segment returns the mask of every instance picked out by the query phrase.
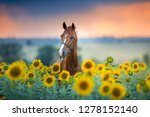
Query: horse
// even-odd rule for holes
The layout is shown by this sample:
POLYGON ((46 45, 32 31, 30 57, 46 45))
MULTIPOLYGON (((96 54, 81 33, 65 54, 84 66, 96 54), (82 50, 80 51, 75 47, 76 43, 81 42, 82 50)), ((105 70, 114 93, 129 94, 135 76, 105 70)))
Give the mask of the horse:
POLYGON ((82 71, 78 61, 77 46, 78 39, 77 36, 76 32, 76 28, 73 22, 71 26, 67 26, 65 22, 63 22, 63 28, 64 30, 61 36, 60 35, 61 39, 61 44, 59 49, 59 53, 61 62, 61 68, 62 70, 66 70, 70 72, 71 77, 72 76, 78 72, 82 71))

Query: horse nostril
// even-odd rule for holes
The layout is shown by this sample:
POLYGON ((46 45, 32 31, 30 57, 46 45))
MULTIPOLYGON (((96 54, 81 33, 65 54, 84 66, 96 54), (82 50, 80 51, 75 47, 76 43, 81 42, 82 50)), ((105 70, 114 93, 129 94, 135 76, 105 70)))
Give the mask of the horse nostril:
POLYGON ((62 54, 63 54, 64 56, 65 52, 64 50, 62 54))

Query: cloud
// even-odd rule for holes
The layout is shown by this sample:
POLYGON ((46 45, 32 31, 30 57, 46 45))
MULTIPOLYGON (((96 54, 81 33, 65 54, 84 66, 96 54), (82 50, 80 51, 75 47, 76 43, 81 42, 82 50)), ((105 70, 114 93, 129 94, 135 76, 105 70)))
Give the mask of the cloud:
POLYGON ((150 2, 146 2, 142 3, 138 3, 122 4, 116 5, 118 4, 109 5, 111 4, 102 5, 98 5, 92 6, 88 9, 85 10, 81 12, 75 12, 65 13, 57 15, 58 14, 52 15, 50 14, 44 17, 34 17, 27 14, 23 9, 21 11, 19 8, 15 8, 15 14, 20 14, 15 17, 10 13, 8 8, 0 6, 0 37, 11 37, 9 36, 20 37, 59 37, 63 31, 62 24, 63 20, 64 22, 65 20, 68 25, 74 22, 77 28, 77 30, 79 38, 98 37, 104 36, 125 37, 131 36, 136 37, 140 36, 141 37, 150 37, 150 32, 149 34, 150 28, 150 13, 149 15, 150 9, 150 2))
POLYGON ((150 7, 150 3, 138 3, 136 4, 131 4, 119 5, 97 6, 93 8, 93 9, 79 15, 78 16, 76 20, 76 22, 78 22, 79 27, 80 25, 79 31, 83 37, 89 36, 93 37, 106 36, 125 37, 132 36, 150 36, 149 30, 150 30, 150 7))

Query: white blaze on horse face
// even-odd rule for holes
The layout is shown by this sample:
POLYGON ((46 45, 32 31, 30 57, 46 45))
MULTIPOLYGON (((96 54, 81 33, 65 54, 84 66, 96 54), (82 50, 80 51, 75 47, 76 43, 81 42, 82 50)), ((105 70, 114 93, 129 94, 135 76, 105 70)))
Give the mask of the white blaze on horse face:
MULTIPOLYGON (((60 56, 62 56, 63 52, 64 44, 61 44, 59 51, 60 56)), ((66 39, 65 38, 63 43, 66 43, 66 39)))

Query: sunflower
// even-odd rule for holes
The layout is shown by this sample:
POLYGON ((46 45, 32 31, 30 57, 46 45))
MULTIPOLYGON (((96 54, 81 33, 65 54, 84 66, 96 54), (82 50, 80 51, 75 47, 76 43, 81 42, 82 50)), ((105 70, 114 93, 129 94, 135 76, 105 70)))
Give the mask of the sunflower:
POLYGON ((46 73, 51 74, 52 72, 52 67, 54 66, 50 66, 46 68, 46 73))
POLYGON ((4 72, 2 71, 4 70, 2 66, 0 66, 0 72, 4 72))
POLYGON ((7 98, 3 95, 1 94, 0 94, 0 100, 3 100, 7 98))
POLYGON ((16 62, 21 64, 25 69, 27 69, 27 65, 26 64, 23 60, 18 60, 20 61, 16 61, 16 62))
POLYGON ((87 72, 85 73, 87 77, 93 78, 96 74, 96 71, 92 69, 92 70, 85 71, 87 72))
POLYGON ((60 64, 59 63, 54 63, 56 64, 53 64, 52 68, 51 71, 52 69, 52 74, 58 74, 60 71, 60 64))
POLYGON ((122 67, 122 71, 127 74, 129 73, 127 72, 131 69, 130 68, 129 66, 124 64, 122 67))
POLYGON ((112 76, 112 72, 110 70, 106 70, 106 71, 102 73, 101 78, 102 76, 102 81, 104 82, 109 80, 112 76))
POLYGON ((121 75, 120 70, 114 70, 113 73, 113 77, 116 81, 117 80, 119 79, 121 75))
POLYGON ((146 79, 146 83, 150 88, 150 75, 147 75, 146 79))
POLYGON ((39 69, 40 72, 45 72, 46 66, 42 65, 41 66, 39 69))
POLYGON ((47 74, 44 78, 44 82, 43 80, 44 87, 45 86, 49 88, 54 86, 55 81, 55 77, 52 75, 48 75, 47 77, 47 74))
POLYGON ((0 77, 3 76, 4 76, 4 72, 0 72, 0 77))
POLYGON ((82 77, 83 73, 81 72, 77 72, 74 76, 75 79, 82 77))
POLYGON ((126 65, 129 67, 131 66, 131 63, 128 61, 127 61, 123 64, 126 65))
POLYGON ((40 69, 42 65, 42 63, 40 59, 37 59, 32 62, 32 67, 35 69, 40 69))
POLYGON ((0 66, 4 66, 7 65, 5 62, 0 62, 0 66))
POLYGON ((29 72, 28 70, 27 77, 29 79, 35 79, 36 77, 36 75, 34 71, 30 70, 29 72))
POLYGON ((110 93, 111 83, 107 82, 104 82, 99 88, 98 92, 99 90, 99 92, 102 96, 106 96, 110 93))
POLYGON ((98 64, 96 68, 99 73, 100 73, 104 71, 106 66, 104 65, 106 64, 98 64))
POLYGON ((146 85, 146 81, 147 80, 143 79, 139 81, 139 84, 142 86, 146 85))
POLYGON ((112 87, 111 86, 110 94, 111 98, 116 100, 121 99, 125 96, 126 92, 126 90, 124 86, 120 84, 116 83, 115 83, 111 85, 112 87))
POLYGON ((86 72, 89 70, 91 70, 95 68, 95 64, 94 61, 90 60, 85 60, 82 64, 82 69, 85 73, 86 72))
POLYGON ((4 71, 3 66, 0 66, 0 77, 4 75, 4 71))
POLYGON ((18 80, 22 78, 23 79, 24 78, 26 73, 26 69, 25 69, 24 65, 23 65, 18 62, 15 62, 11 64, 6 72, 7 77, 11 80, 18 80))
POLYGON ((141 92, 141 85, 138 83, 136 86, 136 88, 137 92, 141 92))
POLYGON ((139 70, 139 63, 135 62, 132 64, 132 68, 134 72, 138 72, 139 70))
POLYGON ((118 69, 122 70, 123 66, 123 64, 120 64, 118 67, 118 69))
POLYGON ((90 78, 84 77, 84 76, 80 78, 79 78, 76 80, 75 81, 73 88, 79 95, 84 96, 89 96, 92 92, 94 87, 94 83, 92 79, 90 78))
POLYGON ((64 70, 59 74, 59 80, 64 81, 69 81, 70 75, 70 73, 68 71, 64 70))
POLYGON ((112 83, 111 84, 116 82, 117 81, 113 78, 108 78, 110 79, 106 82, 112 83))
POLYGON ((141 70, 145 70, 147 66, 147 65, 143 62, 139 64, 139 66, 141 70))

